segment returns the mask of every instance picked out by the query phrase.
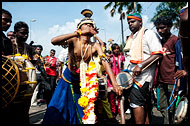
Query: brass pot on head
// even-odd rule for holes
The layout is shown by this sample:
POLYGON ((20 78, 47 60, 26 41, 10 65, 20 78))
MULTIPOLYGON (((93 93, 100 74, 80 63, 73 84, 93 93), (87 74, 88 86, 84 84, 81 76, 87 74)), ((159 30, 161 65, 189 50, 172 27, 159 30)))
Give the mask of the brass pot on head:
POLYGON ((85 9, 81 11, 81 14, 85 16, 86 17, 90 18, 93 14, 93 12, 89 9, 85 9))

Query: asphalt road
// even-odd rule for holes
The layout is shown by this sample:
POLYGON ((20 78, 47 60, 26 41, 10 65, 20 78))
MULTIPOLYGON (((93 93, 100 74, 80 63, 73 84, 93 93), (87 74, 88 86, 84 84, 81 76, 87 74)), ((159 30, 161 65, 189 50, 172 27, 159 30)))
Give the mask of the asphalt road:
MULTIPOLYGON (((43 120, 43 119, 47 106, 45 103, 44 105, 31 107, 29 112, 30 116, 30 124, 41 124, 43 120)), ((154 107, 152 113, 152 124, 162 124, 163 119, 160 112, 154 107)), ((126 123, 127 124, 133 123, 129 120, 131 119, 131 115, 130 114, 126 115, 125 113, 126 123)), ((115 118, 119 121, 120 121, 120 117, 118 116, 115 118)), ((105 119, 104 123, 107 123, 105 119)))
POLYGON ((43 120, 43 119, 47 106, 45 103, 44 105, 38 106, 31 106, 29 111, 30 123, 31 124, 41 124, 43 120))

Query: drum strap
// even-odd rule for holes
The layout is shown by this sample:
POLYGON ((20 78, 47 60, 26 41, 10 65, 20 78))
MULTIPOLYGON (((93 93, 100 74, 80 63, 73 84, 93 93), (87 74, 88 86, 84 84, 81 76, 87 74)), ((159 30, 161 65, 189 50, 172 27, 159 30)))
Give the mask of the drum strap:
POLYGON ((137 89, 138 89, 138 86, 135 84, 133 84, 133 87, 137 89))
POLYGON ((171 101, 172 95, 174 92, 175 87, 178 79, 176 79, 174 84, 172 92, 170 97, 169 102, 171 101))
MULTIPOLYGON (((174 92, 175 87, 178 79, 176 79, 174 84, 173 88, 169 101, 170 102, 173 94, 174 92)), ((175 97, 171 104, 170 104, 166 110, 168 110, 172 105, 175 101, 176 99, 176 97, 175 97)))
POLYGON ((176 99, 176 96, 173 101, 168 107, 166 110, 167 110, 172 106, 176 99))
MULTIPOLYGON (((156 89, 157 97, 157 109, 160 110, 160 88, 157 87, 156 89)), ((174 91, 176 84, 177 80, 176 78, 174 85, 171 95, 169 101, 170 102, 173 94, 174 92, 174 91)), ((176 97, 175 97, 171 104, 168 106, 169 107, 165 109, 167 110, 172 106, 176 99, 176 97)))
POLYGON ((142 85, 137 81, 135 79, 133 80, 137 86, 141 88, 143 85, 142 85))

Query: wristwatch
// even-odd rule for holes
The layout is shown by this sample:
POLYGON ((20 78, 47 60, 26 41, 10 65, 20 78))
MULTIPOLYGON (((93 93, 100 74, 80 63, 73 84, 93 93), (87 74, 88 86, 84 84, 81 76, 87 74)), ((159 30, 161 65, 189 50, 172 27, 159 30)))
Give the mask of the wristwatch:
POLYGON ((142 64, 138 64, 136 65, 140 68, 142 68, 142 64))

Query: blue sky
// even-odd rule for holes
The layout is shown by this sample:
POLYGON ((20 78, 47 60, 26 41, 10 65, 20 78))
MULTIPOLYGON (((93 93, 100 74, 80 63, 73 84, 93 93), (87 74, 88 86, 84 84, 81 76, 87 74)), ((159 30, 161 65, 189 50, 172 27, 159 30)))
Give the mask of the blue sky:
MULTIPOLYGON (((27 23, 29 27, 31 32, 29 35, 27 42, 28 44, 30 41, 30 34, 32 39, 35 43, 33 44, 41 44, 44 48, 42 55, 49 55, 50 49, 55 49, 57 57, 62 48, 61 46, 53 46, 51 43, 51 39, 56 36, 59 35, 74 32, 79 21, 84 17, 80 12, 84 9, 92 9, 93 13, 92 17, 96 23, 97 27, 101 29, 100 30, 98 35, 102 40, 107 42, 108 38, 112 38, 116 43, 121 44, 121 22, 118 14, 113 17, 110 16, 110 12, 111 8, 104 10, 104 6, 109 2, 2 2, 2 8, 8 10, 12 15, 12 24, 8 31, 13 30, 15 23, 19 21, 23 21, 27 23), (37 20, 35 22, 31 22, 32 18, 37 20)), ((160 2, 140 2, 143 8, 142 9, 143 24, 147 28, 153 29, 156 33, 155 29, 150 21, 156 11, 156 7, 160 2)), ((124 26, 124 37, 131 33, 128 28, 127 20, 125 18, 123 22, 124 26)), ((178 32, 175 30, 174 34, 178 32)))

